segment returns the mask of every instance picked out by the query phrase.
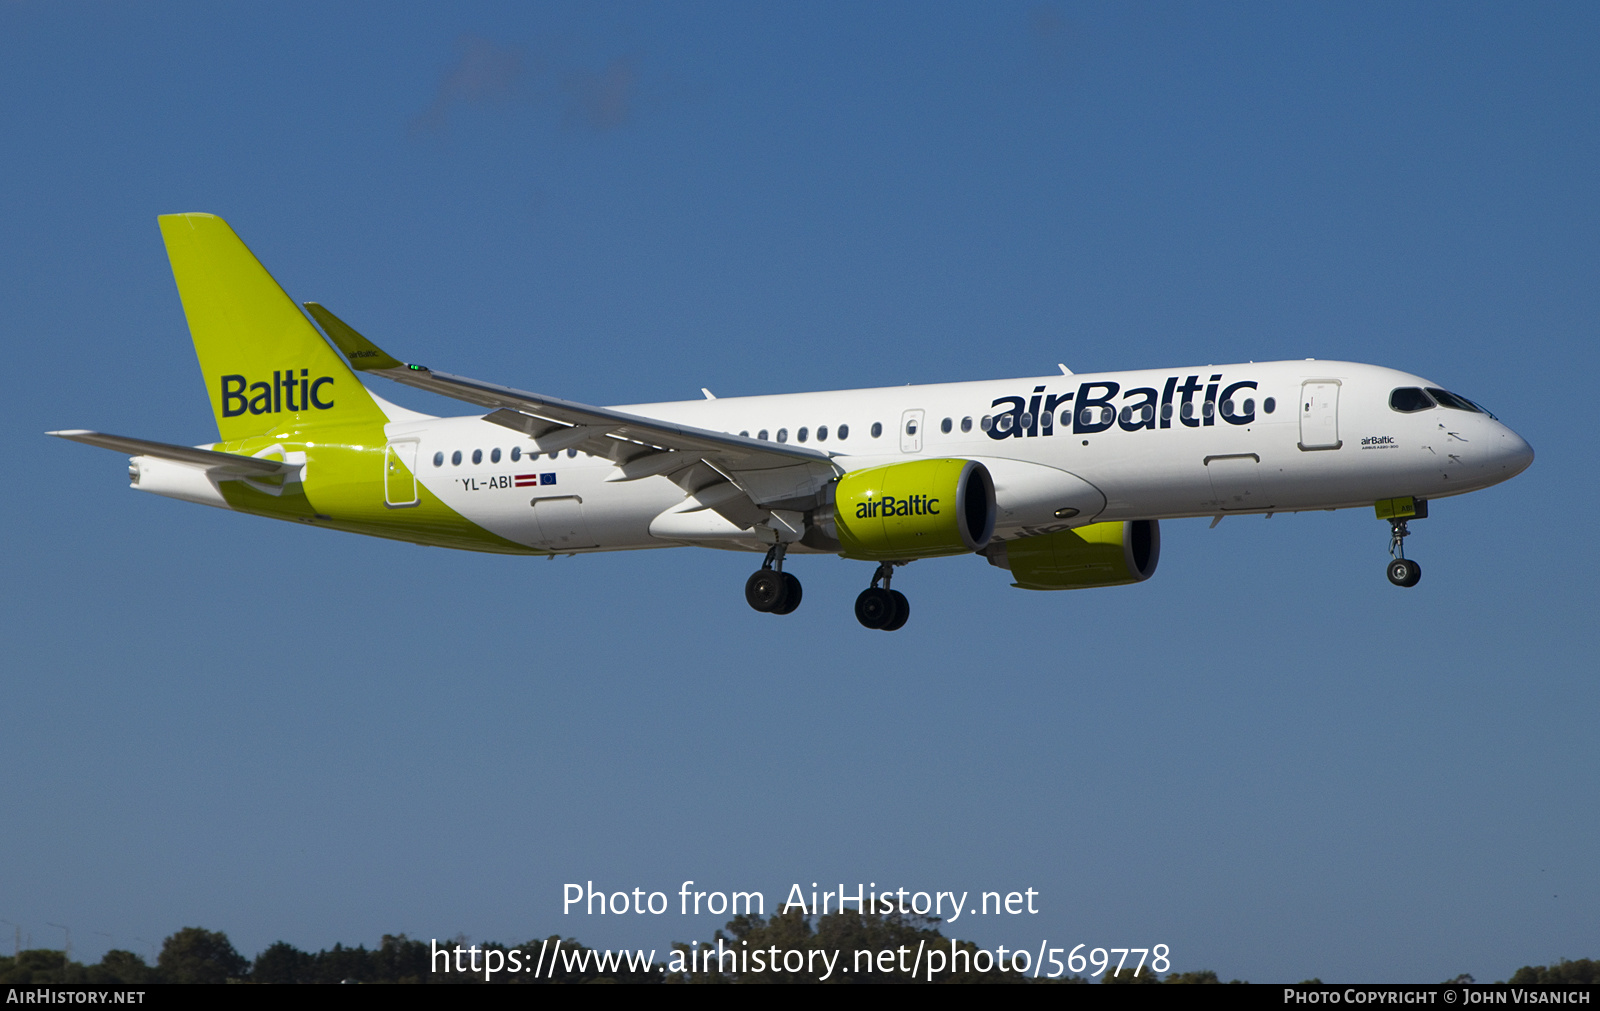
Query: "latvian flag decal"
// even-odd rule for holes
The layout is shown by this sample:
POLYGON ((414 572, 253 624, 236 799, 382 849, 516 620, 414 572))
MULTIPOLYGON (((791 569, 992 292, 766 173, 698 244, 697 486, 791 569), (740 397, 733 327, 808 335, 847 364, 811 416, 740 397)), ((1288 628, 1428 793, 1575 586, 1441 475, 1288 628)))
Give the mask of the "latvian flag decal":
POLYGON ((514 477, 516 487, 528 487, 540 485, 556 485, 556 473, 544 473, 542 474, 519 474, 514 477))

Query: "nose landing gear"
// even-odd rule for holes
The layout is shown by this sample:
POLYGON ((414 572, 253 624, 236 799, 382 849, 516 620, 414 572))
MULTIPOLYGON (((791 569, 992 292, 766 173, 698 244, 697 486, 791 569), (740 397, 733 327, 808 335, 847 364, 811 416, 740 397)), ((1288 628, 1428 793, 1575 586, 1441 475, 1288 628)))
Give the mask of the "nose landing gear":
POLYGON ((780 542, 769 549, 761 569, 750 576, 746 583, 745 592, 747 602, 755 611, 783 615, 791 613, 798 608, 802 598, 801 582, 794 576, 781 570, 787 546, 780 542))
POLYGON ((869 587, 858 596, 855 606, 856 617, 864 627, 893 632, 903 627, 909 618, 910 606, 905 595, 890 588, 894 565, 905 563, 883 562, 878 568, 869 587))
POLYGON ((1391 559, 1386 568, 1387 577, 1392 584, 1402 587, 1413 587, 1420 581, 1422 569, 1419 563, 1405 557, 1404 542, 1409 533, 1407 523, 1409 519, 1422 519, 1427 517, 1427 501, 1409 498, 1384 500, 1377 503, 1376 507, 1379 518, 1387 519, 1391 527, 1390 549, 1391 559))
POLYGON ((1394 558, 1387 566, 1387 575, 1390 582, 1397 586, 1404 587, 1412 587, 1420 580, 1421 574, 1420 564, 1414 560, 1403 558, 1394 558))

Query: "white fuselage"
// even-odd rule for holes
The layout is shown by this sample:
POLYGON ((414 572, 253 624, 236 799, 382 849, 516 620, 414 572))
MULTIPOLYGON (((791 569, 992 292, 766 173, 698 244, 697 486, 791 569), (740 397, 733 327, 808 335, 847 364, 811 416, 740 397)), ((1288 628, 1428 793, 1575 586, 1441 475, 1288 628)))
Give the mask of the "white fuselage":
MULTIPOLYGON (((618 409, 664 421, 828 451, 846 472, 925 457, 980 460, 993 476, 999 513, 994 535, 1001 540, 1096 522, 1358 507, 1391 497, 1441 498, 1487 487, 1520 473, 1533 459, 1528 443, 1487 413, 1438 407, 1405 414, 1389 406, 1395 388, 1438 385, 1399 371, 1357 363, 1304 360, 631 405, 618 409)), ((506 539, 533 547, 571 551, 635 549, 689 543, 756 550, 762 542, 734 537, 661 537, 650 533, 653 519, 685 503, 686 492, 664 476, 627 480, 612 462, 569 449, 530 456, 531 440, 476 416, 392 421, 385 430, 392 443, 415 441, 416 476, 429 491, 467 518, 506 539)))

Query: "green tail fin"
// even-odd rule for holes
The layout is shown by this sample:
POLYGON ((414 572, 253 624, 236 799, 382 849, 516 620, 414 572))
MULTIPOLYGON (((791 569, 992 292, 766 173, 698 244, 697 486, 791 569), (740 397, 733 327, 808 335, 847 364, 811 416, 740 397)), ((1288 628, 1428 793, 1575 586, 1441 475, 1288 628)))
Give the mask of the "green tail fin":
POLYGON ((222 440, 226 442, 310 424, 385 423, 386 417, 342 358, 326 341, 222 218, 207 214, 190 213, 160 216, 159 223, 222 440))

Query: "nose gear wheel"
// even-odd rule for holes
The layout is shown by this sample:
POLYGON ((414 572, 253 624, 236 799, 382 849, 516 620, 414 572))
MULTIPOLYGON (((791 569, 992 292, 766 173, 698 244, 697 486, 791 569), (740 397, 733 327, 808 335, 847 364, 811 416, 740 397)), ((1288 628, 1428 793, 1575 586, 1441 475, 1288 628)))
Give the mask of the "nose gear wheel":
POLYGON ((1388 521, 1391 526, 1390 553, 1393 559, 1387 564, 1386 571, 1387 577, 1392 584, 1407 588, 1415 586, 1420 580, 1422 571, 1419 563, 1404 556, 1404 540, 1409 534, 1406 519, 1392 518, 1388 521))
POLYGON ((1421 567, 1416 561, 1403 558, 1396 558, 1387 565, 1387 575, 1390 582, 1397 586, 1404 587, 1414 586, 1420 580, 1421 572, 1421 567))

